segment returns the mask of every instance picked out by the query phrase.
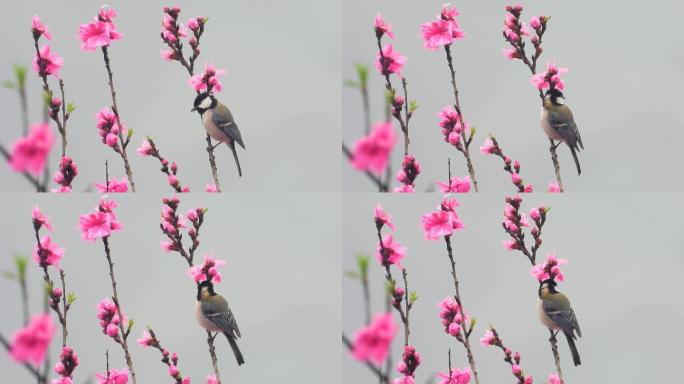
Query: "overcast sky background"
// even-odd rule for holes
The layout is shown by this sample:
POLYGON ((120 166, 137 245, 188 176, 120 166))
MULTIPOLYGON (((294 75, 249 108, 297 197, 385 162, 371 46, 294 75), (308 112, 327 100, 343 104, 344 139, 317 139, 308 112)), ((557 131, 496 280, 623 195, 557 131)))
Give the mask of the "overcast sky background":
MULTIPOLYGON (((200 233, 199 262, 203 253, 211 252, 228 263, 220 269, 224 280, 215 288, 228 299, 243 335, 238 342, 247 363, 238 369, 225 337, 217 337, 216 346, 220 369, 224 382, 255 383, 275 382, 318 383, 321 377, 332 383, 340 383, 340 250, 341 216, 339 198, 333 195, 306 196, 284 195, 276 202, 264 196, 243 196, 239 202, 222 196, 190 196, 182 197, 182 212, 201 205, 209 209, 200 233), (321 218, 326 218, 325 225, 320 225, 321 218)), ((169 382, 167 368, 159 362, 159 352, 136 344, 146 325, 152 326, 165 348, 178 353, 180 371, 199 384, 212 371, 205 334, 194 318, 195 284, 186 276, 187 264, 178 254, 165 254, 158 245, 163 238, 158 226, 161 198, 140 195, 116 197, 119 207, 116 211, 125 228, 110 238, 119 295, 124 311, 136 321, 129 343, 139 383, 169 382)), ((96 316, 96 303, 112 294, 102 242, 95 244, 81 241, 77 227, 79 215, 90 211, 97 202, 97 196, 45 196, 41 198, 14 195, 0 203, 0 211, 13 219, 0 222, 0 271, 13 270, 12 254, 30 253, 34 245, 30 215, 33 204, 38 202, 56 229, 50 236, 67 250, 61 264, 67 275, 67 290, 79 296, 69 313, 69 343, 79 354, 80 364, 75 372, 75 383, 83 383, 94 372, 104 372, 104 352, 109 348, 112 368, 125 367, 122 350, 111 339, 102 334, 96 316)), ((0 282, 0 302, 3 309, 0 318, 0 331, 6 336, 22 325, 18 284, 3 278, 0 282)), ((8 382, 30 382, 30 377, 21 366, 14 364, 4 350, 0 355, 0 371, 8 382)), ((28 276, 32 314, 41 310, 39 295, 42 280, 38 268, 31 261, 28 276)), ((55 347, 61 338, 60 332, 55 338, 55 347)), ((53 347, 52 364, 58 350, 53 347)))
MULTIPOLYGON (((568 383, 609 382, 617 383, 666 382, 674 380, 680 363, 675 340, 682 340, 684 333, 677 325, 684 321, 684 306, 677 286, 684 263, 681 257, 684 247, 677 219, 684 210, 680 195, 617 195, 603 196, 577 195, 572 199, 555 196, 534 195, 524 198, 524 212, 541 203, 551 207, 543 233, 544 243, 539 253, 542 261, 547 252, 555 250, 558 257, 570 260, 563 268, 567 280, 557 288, 570 298, 583 334, 577 344, 582 360, 582 366, 573 368, 566 340, 559 338, 559 349, 563 370, 568 383)), ((503 196, 460 197, 461 206, 458 211, 467 228, 453 236, 453 244, 463 303, 467 311, 478 320, 471 342, 482 384, 512 382, 513 378, 500 350, 482 346, 479 341, 489 323, 495 325, 507 347, 522 353, 521 367, 538 382, 545 382, 555 368, 548 340, 549 334, 536 317, 537 283, 529 274, 530 264, 522 254, 509 252, 501 245, 506 236, 500 225, 504 206, 503 196)), ((423 356, 423 362, 417 371, 416 383, 424 383, 437 372, 447 372, 447 350, 452 348, 452 366, 462 368, 468 364, 462 345, 445 333, 439 319, 437 303, 454 292, 444 241, 433 242, 424 240, 419 217, 437 206, 440 197, 422 194, 408 200, 402 196, 346 196, 344 202, 343 270, 356 269, 355 253, 374 253, 377 242, 373 220, 373 208, 380 201, 397 225, 394 239, 409 249, 402 263, 408 270, 409 291, 417 291, 420 297, 411 313, 411 342, 423 356)), ((362 326, 364 320, 362 291, 358 280, 343 278, 343 329, 349 336, 362 326)), ((344 352, 343 363, 344 383, 376 381, 367 368, 344 352)), ((374 313, 383 309, 383 272, 373 257, 371 264, 371 293, 374 313)), ((394 351, 394 362, 401 356, 403 330, 397 336, 394 351)), ((400 278, 398 269, 393 269, 394 277, 400 278)))
MULTIPOLYGON (((559 65, 571 71, 565 75, 567 104, 572 108, 586 148, 579 156, 583 169, 582 177, 577 176, 567 145, 558 149, 563 180, 567 191, 681 191, 684 187, 684 178, 662 176, 684 159, 678 144, 682 141, 681 91, 684 51, 678 27, 682 6, 676 2, 653 1, 646 7, 627 6, 620 1, 604 1, 582 6, 574 2, 551 1, 525 1, 524 21, 539 14, 552 15, 544 40, 544 50, 538 68, 543 71, 548 60, 556 59, 559 65), (646 178, 645 182, 634 182, 637 175, 646 178), (648 177, 658 172, 662 177, 648 177)), ((454 4, 461 13, 458 21, 466 36, 452 47, 462 109, 466 120, 479 129, 471 151, 481 191, 512 191, 513 187, 500 159, 479 154, 479 148, 490 132, 496 136, 507 155, 522 162, 521 177, 542 192, 555 177, 549 153, 549 144, 539 125, 540 100, 530 80, 529 70, 519 61, 511 62, 503 57, 502 49, 508 47, 501 34, 507 1, 459 1, 454 4)), ((342 71, 345 79, 356 78, 354 63, 371 64, 370 86, 373 122, 383 119, 383 82, 373 65, 377 52, 373 23, 376 13, 381 12, 388 23, 392 24, 396 39, 383 38, 409 59, 401 73, 407 78, 409 94, 420 106, 411 121, 411 151, 423 166, 416 190, 425 190, 437 180, 447 179, 447 158, 451 156, 454 175, 463 176, 467 174, 463 155, 442 139, 437 114, 445 105, 453 104, 453 93, 444 51, 426 51, 419 36, 421 24, 434 19, 444 2, 435 0, 402 2, 387 0, 345 0, 344 7, 342 71)), ((343 99, 344 141, 350 146, 364 132, 361 98, 357 90, 345 87, 343 99)), ((343 168, 344 191, 374 191, 375 187, 361 174, 346 163, 343 168)), ((392 163, 395 173, 400 164, 403 142, 399 141, 392 163)), ((394 87, 401 87, 398 78, 393 77, 394 87)))
MULTIPOLYGON (((124 38, 111 44, 110 55, 122 121, 135 131, 129 155, 138 191, 171 191, 156 159, 138 157, 134 150, 146 135, 152 136, 164 157, 179 164, 178 178, 193 191, 204 191, 206 184, 212 181, 206 150, 205 135, 197 114, 190 112, 196 94, 187 84, 187 71, 177 62, 167 63, 160 58, 160 51, 165 48, 159 36, 163 5, 181 5, 183 23, 193 16, 206 16, 210 18, 201 42, 201 53, 195 68, 199 72, 208 61, 228 72, 221 79, 224 90, 217 96, 232 110, 248 150, 238 149, 244 176, 239 180, 230 149, 224 146, 216 149, 220 180, 224 191, 339 191, 340 187, 341 83, 340 71, 341 53, 340 17, 312 17, 316 15, 340 15, 341 2, 305 0, 257 3, 245 0, 192 2, 188 1, 148 1, 140 2, 113 0, 106 2, 119 13, 115 23, 124 38), (307 14, 306 22, 295 21, 307 14)), ((67 150, 79 166, 80 173, 74 184, 75 190, 87 190, 93 181, 104 181, 104 160, 109 159, 111 176, 125 176, 122 162, 114 152, 100 143, 94 116, 103 107, 112 105, 101 52, 82 52, 76 37, 78 25, 90 21, 97 13, 100 2, 32 1, 16 2, 2 14, 0 26, 0 80, 13 78, 12 63, 30 64, 35 53, 30 28, 32 15, 38 14, 49 27, 54 39, 49 46, 66 61, 59 75, 65 79, 67 98, 77 106, 68 123, 69 144, 67 150)), ((3 118, 0 141, 8 147, 21 133, 20 103, 15 92, 2 88, 0 96, 3 118)), ((31 71, 28 77, 28 91, 32 124, 41 121, 40 96, 42 91, 40 79, 31 71)), ((1 191, 23 192, 32 190, 25 180, 4 164, 0 167, 1 191)), ((56 144, 50 164, 53 173, 60 159, 56 144)))

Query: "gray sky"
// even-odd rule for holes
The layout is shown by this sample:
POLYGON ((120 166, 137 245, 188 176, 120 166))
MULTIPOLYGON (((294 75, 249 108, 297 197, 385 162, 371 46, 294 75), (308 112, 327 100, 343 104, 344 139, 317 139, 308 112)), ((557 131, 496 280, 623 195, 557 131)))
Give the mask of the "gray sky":
MULTIPOLYGON (((224 382, 259 383, 280 381, 285 377, 289 382, 316 383, 323 377, 334 383, 340 383, 340 357, 339 333, 341 315, 339 272, 341 223, 339 197, 332 195, 304 196, 282 195, 277 202, 265 195, 245 196, 238 201, 221 197, 192 195, 182 198, 182 211, 201 205, 209 208, 200 236, 200 253, 211 252, 228 263, 221 270, 224 279, 215 289, 228 299, 244 337, 238 341, 247 363, 238 369, 225 338, 217 338, 217 352, 224 382), (267 204, 268 212, 260 211, 267 204)), ((199 384, 212 371, 204 332, 194 318, 195 284, 186 276, 187 264, 178 254, 165 254, 158 245, 163 238, 158 226, 161 197, 141 196, 116 197, 119 207, 116 212, 126 228, 110 237, 120 298, 124 311, 137 322, 129 343, 140 383, 168 382, 167 368, 159 362, 159 352, 138 346, 135 342, 147 325, 151 325, 166 348, 179 354, 179 369, 199 384)), ((102 245, 82 242, 77 227, 79 214, 89 212, 97 202, 97 197, 69 196, 26 197, 14 195, 0 203, 0 211, 13 219, 0 222, 0 271, 13 269, 12 253, 30 253, 34 244, 30 217, 33 204, 38 203, 54 224, 53 240, 66 249, 62 264, 67 274, 68 290, 79 296, 69 313, 69 343, 78 352, 81 363, 76 372, 76 383, 83 383, 91 372, 104 370, 104 351, 109 348, 112 367, 125 367, 121 348, 101 333, 96 316, 96 303, 112 294, 102 245)), ((22 323, 17 283, 2 278, 0 282, 0 302, 4 311, 0 321, 0 330, 7 336, 22 323)), ((10 382, 28 382, 30 377, 2 351, 0 359, 0 370, 10 382)), ((28 276, 33 314, 41 308, 38 298, 42 280, 37 267, 31 262, 28 276)))
MULTIPOLYGON (((571 300, 584 335, 577 343, 583 365, 572 367, 566 340, 559 340, 559 350, 567 382, 667 382, 674 378, 678 360, 676 348, 670 341, 682 339, 682 329, 670 326, 684 321, 684 306, 678 291, 672 289, 684 265, 681 256, 684 246, 680 233, 676 231, 677 215, 663 216, 662 211, 681 212, 684 206, 676 195, 621 195, 601 196, 580 194, 571 199, 554 196, 531 196, 524 199, 524 211, 542 203, 551 207, 543 234, 542 257, 551 250, 570 261, 563 269, 567 280, 558 286, 571 300)), ((537 282, 529 274, 530 264, 521 254, 506 251, 501 243, 506 237, 500 225, 505 204, 501 196, 463 196, 458 212, 467 227, 452 238, 465 309, 479 320, 473 335, 473 349, 482 383, 513 382, 513 377, 499 350, 480 345, 479 340, 489 323, 495 326, 508 347, 522 353, 522 368, 538 382, 545 382, 554 367, 547 331, 536 317, 537 282)), ((373 253, 378 240, 372 220, 375 203, 381 202, 398 227, 394 239, 409 249, 402 264, 408 269, 409 290, 416 290, 420 296, 411 313, 411 342, 423 356, 423 364, 418 368, 417 383, 425 383, 436 371, 447 372, 447 350, 451 347, 453 366, 464 367, 467 363, 462 345, 442 331, 437 303, 454 292, 444 242, 425 241, 419 225, 421 215, 435 208, 440 197, 421 194, 409 199, 398 196, 377 197, 368 195, 346 196, 344 202, 343 270, 355 269, 355 253, 373 253)), ((359 281, 343 278, 343 329, 350 335, 363 324, 363 302, 359 281)), ((375 381, 368 370, 345 353, 343 359, 344 381, 350 383, 375 381)), ((372 303, 375 311, 382 310, 383 274, 374 258, 371 265, 372 303)), ((401 352, 400 341, 395 344, 395 363, 401 352)))
MULTIPOLYGON (((138 191, 171 191, 155 159, 137 157, 135 149, 146 135, 153 136, 163 156, 179 164, 178 178, 193 191, 204 191, 205 184, 212 180, 206 152, 205 134, 196 113, 190 113, 195 93, 187 84, 187 72, 177 63, 167 63, 159 57, 164 46, 159 36, 163 6, 177 4, 182 7, 181 20, 203 15, 210 18, 201 42, 202 53, 196 65, 200 71, 207 61, 228 71, 221 79, 224 89, 218 96, 233 112, 248 150, 238 150, 245 177, 239 180, 230 149, 223 147, 217 150, 217 162, 224 191, 338 191, 341 184, 339 173, 340 109, 340 17, 307 17, 306 24, 292 21, 301 15, 340 15, 341 2, 303 0, 260 3, 242 0, 230 1, 178 2, 149 1, 137 2, 114 0, 107 2, 119 13, 116 24, 125 37, 111 45, 110 52, 120 112, 124 123, 136 132, 130 156, 138 191), (315 33, 311 31, 336 31, 332 33, 315 33)), ((76 36, 78 25, 89 21, 97 12, 99 3, 89 2, 42 2, 33 0, 13 3, 11 11, 3 13, 0 29, 0 42, 3 52, 0 62, 0 79, 12 79, 12 63, 30 64, 35 52, 30 32, 31 17, 37 13, 50 28, 53 38, 51 48, 66 60, 60 75, 65 79, 67 96, 77 107, 69 121, 69 152, 78 164, 81 172, 75 182, 75 190, 85 190, 94 181, 104 181, 104 160, 109 158, 112 177, 125 176, 121 161, 115 153, 100 143, 94 116, 100 109, 111 104, 101 52, 81 52, 76 36)), ((0 140, 7 146, 22 132, 18 97, 13 91, 2 89, 0 93, 4 124, 0 132, 0 140)), ((32 189, 4 163, 0 168, 3 191, 22 192, 32 189)), ((36 74, 30 72, 28 86, 32 123, 39 122, 41 84, 36 74)), ((59 155, 55 149, 51 159, 52 171, 57 167, 59 155)))
MULTIPOLYGON (((681 128, 683 121, 679 112, 684 52, 677 28, 681 6, 676 2, 653 2, 647 7, 633 7, 617 1, 596 2, 584 8, 572 2, 526 2, 524 19, 541 14, 552 15, 544 41, 540 66, 543 70, 548 60, 557 59, 559 65, 570 69, 566 77, 566 102, 572 109, 586 148, 579 156, 584 172, 578 178, 567 146, 559 149, 562 177, 568 191, 678 191, 684 188, 682 178, 648 176, 684 159, 678 146, 684 137, 681 128), (644 182, 635 182, 635 177, 645 177, 644 182)), ((478 149, 490 132, 496 136, 508 156, 522 161, 522 178, 542 192, 555 177, 548 150, 548 140, 539 127, 540 101, 530 81, 529 70, 519 61, 511 62, 503 57, 502 51, 507 45, 501 34, 507 1, 460 1, 455 4, 461 14, 458 20, 467 37, 455 43, 452 49, 462 109, 467 121, 478 128, 472 156, 482 191, 514 191, 500 159, 481 155, 478 149)), ((372 23, 377 12, 381 12, 397 36, 395 40, 383 38, 409 59, 401 74, 407 77, 410 97, 421 105, 411 121, 411 150, 424 167, 416 187, 425 191, 437 179, 446 180, 446 160, 451 155, 454 175, 467 175, 462 155, 442 139, 436 114, 445 106, 454 102, 444 50, 435 52, 424 50, 419 35, 421 24, 435 18, 444 2, 435 0, 405 2, 348 0, 344 2, 343 49, 343 77, 355 78, 354 64, 358 62, 372 65, 377 52, 372 23)), ((363 133, 361 99, 357 90, 346 88, 343 92, 344 141, 350 145, 363 133)), ((345 163, 343 169, 344 191, 374 191, 373 187, 364 175, 345 163)), ((374 122, 382 119, 383 81, 373 66, 370 78, 372 113, 374 122)), ((401 161, 398 149, 392 162, 395 173, 401 161)), ((395 88, 401 84, 394 78, 395 88)))

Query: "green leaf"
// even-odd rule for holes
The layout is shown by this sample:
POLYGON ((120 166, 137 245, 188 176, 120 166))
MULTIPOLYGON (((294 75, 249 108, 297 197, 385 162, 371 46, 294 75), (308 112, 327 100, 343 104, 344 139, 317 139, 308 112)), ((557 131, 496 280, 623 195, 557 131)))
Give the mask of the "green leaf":
POLYGON ((133 136, 134 132, 134 130, 132 129, 128 129, 127 138, 129 139, 133 136))
POLYGON ((360 277, 360 275, 355 271, 345 271, 344 274, 346 277, 354 279, 359 279, 360 277))
POLYGON ((472 317, 474 318, 471 318, 470 327, 469 326, 469 330, 471 333, 474 328, 477 322, 477 321, 476 317, 472 317))
POLYGON ((357 257, 357 262, 360 273, 362 277, 366 278, 368 274, 369 260, 369 256, 358 254, 357 257))
POLYGON ((74 302, 75 302, 77 298, 75 294, 73 293, 68 293, 67 298, 67 305, 69 305, 69 306, 74 302))
POLYGON ((418 105, 417 101, 413 100, 409 102, 409 113, 413 113, 414 111, 418 109, 419 106, 418 105))
POLYGON ((3 88, 12 89, 12 90, 17 89, 17 85, 13 82, 8 80, 5 80, 0 83, 3 88))
POLYGON ((345 80, 344 83, 344 85, 348 87, 357 89, 361 87, 360 86, 356 81, 352 80, 345 80))
POLYGON ((76 108, 75 103, 71 102, 69 102, 68 101, 66 110, 68 114, 71 114, 76 108))
POLYGON ((129 319, 128 321, 127 332, 126 330, 127 334, 132 329, 134 324, 134 320, 133 319, 129 319))
POLYGON ((14 258, 16 268, 17 272, 17 276, 22 280, 25 279, 28 262, 28 257, 23 255, 15 255, 14 258))
POLYGON ((13 67, 18 86, 21 88, 25 87, 27 71, 28 71, 28 66, 24 65, 20 65, 14 64, 13 67))
POLYGON ((416 302, 418 300, 419 296, 418 296, 416 291, 412 291, 414 292, 410 292, 409 299, 409 303, 412 304, 416 302))
POLYGON ((357 63, 356 65, 356 69, 360 84, 361 88, 366 88, 368 83, 368 77, 369 69, 367 65, 361 63, 357 63))
POLYGON ((470 131, 470 135, 469 140, 472 140, 476 133, 477 129, 476 127, 472 127, 470 131))

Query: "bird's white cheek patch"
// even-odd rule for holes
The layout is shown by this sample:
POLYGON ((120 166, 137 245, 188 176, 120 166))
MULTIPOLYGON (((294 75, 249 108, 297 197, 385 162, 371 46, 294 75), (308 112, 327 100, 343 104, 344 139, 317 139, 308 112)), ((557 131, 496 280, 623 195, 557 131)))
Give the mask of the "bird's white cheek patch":
POLYGON ((210 98, 206 98, 199 104, 200 108, 204 109, 208 109, 211 105, 211 100, 210 98))

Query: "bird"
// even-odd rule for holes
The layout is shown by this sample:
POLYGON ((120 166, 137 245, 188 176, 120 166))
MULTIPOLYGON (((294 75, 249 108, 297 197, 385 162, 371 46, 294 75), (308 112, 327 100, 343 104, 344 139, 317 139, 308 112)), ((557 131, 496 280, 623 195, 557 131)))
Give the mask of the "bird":
POLYGON ((547 91, 543 100, 540 119, 542 127, 547 136, 553 140, 559 141, 559 143, 554 145, 554 150, 562 142, 566 143, 570 149, 576 166, 578 175, 581 175, 581 169, 577 154, 577 152, 584 148, 582 140, 577 125, 574 120, 572 111, 565 103, 564 95, 558 88, 552 88, 547 91))
POLYGON ((195 313, 197 320, 201 326, 210 332, 221 332, 226 336, 237 362, 239 366, 245 363, 244 358, 235 340, 241 337, 240 331, 233 314, 226 299, 222 295, 215 293, 212 281, 202 281, 197 288, 197 300, 195 309, 195 313))
POLYGON ((566 338, 570 349, 574 365, 577 366, 581 364, 580 357, 575 342, 577 336, 581 337, 581 331, 577 319, 568 299, 564 294, 556 290, 557 283, 552 279, 548 279, 541 282, 539 287, 537 309, 538 315, 540 320, 545 326, 553 331, 562 331, 566 338))
POLYGON ((246 150, 246 148, 242 138, 240 130, 235 122, 232 114, 226 106, 216 99, 212 93, 202 92, 195 97, 194 106, 191 111, 196 111, 200 114, 203 125, 211 138, 220 142, 213 147, 214 148, 224 142, 232 151, 237 167, 239 176, 242 177, 242 172, 235 145, 236 143, 246 150))

